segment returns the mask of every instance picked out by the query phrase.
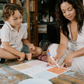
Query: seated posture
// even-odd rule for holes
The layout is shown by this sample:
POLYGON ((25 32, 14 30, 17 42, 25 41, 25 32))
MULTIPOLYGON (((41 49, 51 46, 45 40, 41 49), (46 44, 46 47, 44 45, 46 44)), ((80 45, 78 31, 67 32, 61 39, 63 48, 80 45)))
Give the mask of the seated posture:
MULTIPOLYGON (((54 59, 56 62, 57 63, 61 66, 67 67, 68 68, 76 72, 83 73, 84 73, 84 66, 83 68, 84 64, 84 12, 83 5, 80 0, 57 0, 56 9, 56 14, 57 18, 58 26, 60 29, 60 44, 52 44, 48 47, 48 51, 54 59)), ((47 56, 48 63, 50 63, 47 65, 55 65, 55 64, 49 56, 47 56)))
POLYGON ((9 59, 16 59, 20 61, 22 61, 26 58, 29 60, 31 60, 32 57, 38 57, 41 53, 42 51, 40 47, 36 47, 27 40, 27 28, 22 24, 22 20, 23 10, 21 6, 20 8, 20 5, 12 3, 9 3, 5 5, 3 9, 2 16, 5 21, 5 23, 2 28, 1 35, 1 40, 2 42, 0 50, 0 58, 9 59), (23 45, 24 43, 24 47, 23 45))

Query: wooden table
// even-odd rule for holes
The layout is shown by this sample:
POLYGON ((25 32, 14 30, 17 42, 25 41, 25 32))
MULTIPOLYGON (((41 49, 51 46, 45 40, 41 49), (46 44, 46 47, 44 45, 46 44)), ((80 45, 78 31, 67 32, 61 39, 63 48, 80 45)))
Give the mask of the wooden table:
MULTIPOLYGON (((18 64, 24 63, 27 61, 21 62, 20 62, 16 60, 9 61, 11 60, 4 62, 6 63, 0 64, 0 84, 17 84, 21 81, 32 77, 29 77, 29 76, 19 72, 20 71, 15 70, 11 68, 10 67, 10 66, 18 64)), ((66 72, 62 74, 57 77, 50 79, 50 81, 54 84, 84 84, 84 75, 76 73, 76 72, 69 71, 67 72, 66 72)))

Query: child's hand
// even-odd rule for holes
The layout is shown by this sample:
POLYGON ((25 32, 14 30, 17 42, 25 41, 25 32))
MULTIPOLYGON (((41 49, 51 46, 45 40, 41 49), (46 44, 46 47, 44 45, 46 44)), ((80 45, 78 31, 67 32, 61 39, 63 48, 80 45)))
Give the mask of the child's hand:
POLYGON ((20 59, 16 59, 19 61, 23 61, 25 58, 25 54, 26 53, 22 52, 21 53, 20 59))
POLYGON ((30 44, 29 47, 30 51, 34 51, 35 50, 35 46, 32 44, 30 44))

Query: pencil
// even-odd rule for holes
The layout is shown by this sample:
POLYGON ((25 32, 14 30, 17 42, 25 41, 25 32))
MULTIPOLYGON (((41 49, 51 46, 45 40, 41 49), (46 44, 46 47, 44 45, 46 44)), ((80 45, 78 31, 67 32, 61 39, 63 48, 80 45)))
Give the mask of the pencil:
MULTIPOLYGON (((55 62, 55 61, 50 54, 51 53, 47 53, 54 62, 55 62)), ((60 66, 56 63, 56 64, 58 67, 60 66)))

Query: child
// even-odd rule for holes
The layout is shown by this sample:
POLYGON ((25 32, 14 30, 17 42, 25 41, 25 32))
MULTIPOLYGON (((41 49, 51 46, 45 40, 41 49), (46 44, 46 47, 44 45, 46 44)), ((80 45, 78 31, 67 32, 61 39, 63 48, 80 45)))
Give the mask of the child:
POLYGON ((22 61, 26 58, 29 60, 31 60, 32 57, 36 57, 40 55, 42 51, 41 48, 37 47, 36 47, 27 40, 27 29, 22 23, 21 25, 22 21, 23 10, 20 6, 20 5, 12 3, 9 3, 5 5, 3 9, 2 16, 5 21, 5 23, 2 28, 1 37, 1 42, 2 40, 1 48, 3 49, 0 49, 1 50, 0 53, 1 53, 0 56, 1 58, 8 59, 16 59, 20 61, 22 61), (22 45, 24 44, 25 46, 22 45))

